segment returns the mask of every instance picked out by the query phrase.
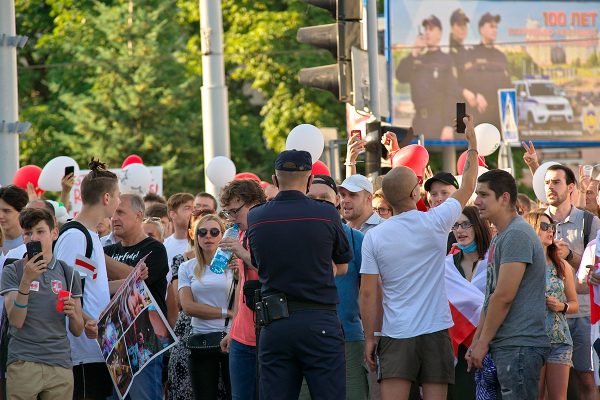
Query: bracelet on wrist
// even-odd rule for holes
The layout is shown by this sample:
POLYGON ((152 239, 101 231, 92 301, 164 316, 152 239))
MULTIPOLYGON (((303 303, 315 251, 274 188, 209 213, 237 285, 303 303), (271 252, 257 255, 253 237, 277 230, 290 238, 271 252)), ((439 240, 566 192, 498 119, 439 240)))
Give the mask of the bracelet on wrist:
POLYGON ((19 303, 15 300, 13 300, 13 305, 18 308, 24 309, 28 307, 28 304, 21 304, 19 303))
POLYGON ((343 164, 346 166, 353 166, 357 164, 356 161, 350 162, 352 161, 347 161, 343 164))
POLYGON ((568 303, 564 303, 564 307, 562 311, 560 311, 564 314, 566 314, 569 308, 569 304, 568 303))
POLYGON ((468 147, 467 152, 472 151, 476 152, 478 155, 478 150, 474 148, 469 148, 468 147))
POLYGON ((22 292, 19 288, 18 293, 24 296, 28 296, 29 294, 29 292, 23 293, 25 292, 22 292))
POLYGON ((221 318, 224 319, 228 318, 228 310, 224 308, 222 308, 221 311, 221 318))

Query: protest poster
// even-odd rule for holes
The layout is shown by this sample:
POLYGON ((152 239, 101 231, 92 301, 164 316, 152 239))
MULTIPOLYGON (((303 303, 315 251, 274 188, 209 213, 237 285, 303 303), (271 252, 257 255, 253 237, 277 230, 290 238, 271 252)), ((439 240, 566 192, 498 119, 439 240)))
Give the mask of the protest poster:
POLYGON ((157 305, 144 281, 138 275, 139 266, 145 259, 147 255, 138 262, 135 269, 120 287, 99 317, 98 326, 98 342, 118 395, 123 399, 127 394, 136 375, 140 373, 146 365, 156 357, 175 345, 177 340, 166 319, 157 305))
MULTIPOLYGON (((83 205, 81 197, 81 183, 85 176, 89 173, 89 169, 81 169, 79 175, 75 177, 74 185, 70 193, 71 210, 69 214, 71 218, 77 217, 83 205)), ((163 194, 163 166, 147 166, 148 169, 152 177, 151 183, 149 187, 149 192, 155 193, 161 195, 163 194)), ((122 170, 117 168, 111 168, 110 171, 121 177, 122 170)))

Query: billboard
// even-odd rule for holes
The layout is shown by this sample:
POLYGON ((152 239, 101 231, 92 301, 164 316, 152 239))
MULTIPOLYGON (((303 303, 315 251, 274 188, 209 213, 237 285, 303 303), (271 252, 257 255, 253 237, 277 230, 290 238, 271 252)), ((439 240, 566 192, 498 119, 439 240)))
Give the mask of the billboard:
POLYGON ((476 123, 489 122, 502 129, 498 90, 515 89, 518 133, 521 140, 544 139, 574 141, 600 140, 600 50, 598 29, 600 25, 600 2, 492 1, 393 0, 388 2, 389 54, 391 72, 392 120, 394 125, 415 127, 416 133, 431 139, 449 138, 447 128, 454 117, 455 102, 467 102, 467 112, 475 115, 476 123))

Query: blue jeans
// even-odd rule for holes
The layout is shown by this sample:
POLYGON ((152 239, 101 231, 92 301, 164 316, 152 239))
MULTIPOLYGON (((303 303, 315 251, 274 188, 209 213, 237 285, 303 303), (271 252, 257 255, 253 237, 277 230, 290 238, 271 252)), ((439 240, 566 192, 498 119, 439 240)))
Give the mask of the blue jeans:
POLYGON ((256 347, 245 345, 232 339, 229 351, 229 365, 231 385, 232 400, 256 400, 256 347))
POLYGON ((507 346, 505 347, 496 347, 490 351, 497 370, 497 375, 500 386, 501 398, 504 400, 536 400, 538 397, 538 387, 541 369, 550 351, 550 347, 507 346))
MULTIPOLYGON (((163 395, 162 375, 163 361, 162 363, 163 355, 161 354, 148 363, 141 371, 138 375, 135 376, 127 396, 126 395, 125 400, 149 400, 162 399, 163 395)), ((113 389, 113 399, 118 400, 119 398, 115 391, 113 389)))

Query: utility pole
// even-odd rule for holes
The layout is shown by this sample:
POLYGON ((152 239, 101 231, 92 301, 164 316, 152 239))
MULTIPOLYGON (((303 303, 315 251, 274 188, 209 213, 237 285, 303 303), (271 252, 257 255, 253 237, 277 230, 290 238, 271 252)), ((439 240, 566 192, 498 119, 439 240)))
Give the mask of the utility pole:
MULTIPOLYGON (((199 0, 200 14, 201 45, 202 55, 202 68, 203 84, 201 90, 201 97, 203 132, 204 163, 205 167, 215 156, 224 156, 230 158, 230 148, 228 102, 227 88, 225 82, 223 47, 223 33, 221 0, 199 0)), ((219 188, 212 184, 205 173, 205 191, 217 196, 219 188)))
POLYGON ((16 53, 17 47, 23 47, 27 41, 27 37, 16 35, 15 9, 14 0, 0 0, 0 185, 6 185, 12 183, 13 177, 19 167, 19 141, 18 134, 23 133, 29 128, 30 123, 18 123, 18 98, 16 53))
POLYGON ((376 0, 367 0, 366 4, 367 22, 366 26, 367 34, 367 45, 369 76, 369 109, 374 119, 371 123, 367 124, 366 140, 367 140, 365 159, 365 174, 373 180, 380 174, 382 151, 381 153, 381 124, 380 101, 378 68, 378 34, 377 9, 376 0))

